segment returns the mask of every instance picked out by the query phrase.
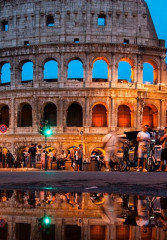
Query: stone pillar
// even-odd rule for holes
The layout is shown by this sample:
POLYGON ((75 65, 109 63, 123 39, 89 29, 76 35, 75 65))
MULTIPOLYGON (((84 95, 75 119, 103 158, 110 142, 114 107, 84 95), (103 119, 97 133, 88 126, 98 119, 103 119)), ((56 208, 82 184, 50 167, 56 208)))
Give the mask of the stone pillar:
POLYGON ((64 65, 64 55, 62 52, 60 55, 60 66, 58 70, 58 79, 59 87, 62 88, 64 87, 64 82, 68 81, 67 80, 67 73, 68 69, 67 69, 68 67, 64 65))
POLYGON ((84 113, 83 126, 88 128, 88 126, 89 128, 91 124, 90 123, 91 116, 90 116, 92 111, 89 111, 90 108, 89 103, 89 97, 85 97, 85 107, 84 111, 85 109, 84 113))
POLYGON ((39 109, 39 108, 38 104, 39 106, 38 98, 34 96, 33 95, 32 101, 33 99, 32 106, 32 121, 33 119, 32 125, 33 129, 37 132, 38 132, 39 124, 41 119, 39 117, 38 112, 42 109, 39 109))
POLYGON ((143 113, 142 115, 143 112, 142 111, 141 102, 142 100, 138 97, 136 99, 137 102, 136 103, 137 107, 136 112, 136 128, 139 129, 141 128, 142 118, 143 113))
POLYGON ((57 110, 58 108, 57 115, 57 122, 58 132, 63 132, 64 120, 65 117, 66 119, 66 116, 64 116, 64 101, 63 97, 59 97, 58 103, 58 107, 57 110))
POLYGON ((111 62, 108 66, 108 79, 109 85, 111 88, 112 75, 112 65, 111 62))
POLYGON ((117 127, 117 107, 115 105, 115 100, 114 96, 111 100, 111 127, 113 128, 117 127))
POLYGON ((89 85, 89 83, 92 82, 92 63, 90 63, 90 56, 88 53, 86 56, 86 64, 85 62, 86 68, 85 83, 86 86, 88 82, 88 87, 89 85))
POLYGON ((17 123, 17 122, 16 118, 17 114, 15 114, 15 102, 14 98, 11 98, 10 108, 9 119, 9 125, 10 133, 13 134, 15 133, 15 125, 16 127, 15 123, 17 123))
POLYGON ((160 116, 159 127, 161 128, 166 126, 166 105, 165 107, 166 103, 164 99, 161 99, 160 102, 160 112, 159 110, 160 116))
POLYGON ((7 239, 10 240, 14 240, 15 239, 14 234, 15 236, 15 230, 13 225, 15 224, 13 221, 12 216, 8 216, 7 220, 8 226, 8 232, 7 239))
POLYGON ((109 97, 108 100, 108 118, 107 116, 108 122, 108 127, 111 127, 112 125, 112 97, 109 97))
POLYGON ((36 240, 37 238, 38 233, 37 228, 37 219, 35 218, 36 219, 32 218, 31 221, 31 228, 30 239, 32 240, 36 240))
POLYGON ((65 239, 63 238, 62 237, 62 219, 60 219, 56 218, 55 229, 55 239, 58 240, 65 239))
POLYGON ((39 65, 38 61, 38 57, 36 55, 35 58, 35 62, 33 66, 33 87, 35 88, 39 88, 40 82, 41 81, 43 81, 43 75, 42 78, 39 78, 39 66, 37 65, 39 65))
POLYGON ((116 63, 116 57, 114 53, 112 60, 112 66, 111 75, 111 79, 112 83, 117 83, 118 81, 118 63, 116 63))
POLYGON ((142 84, 143 82, 143 68, 142 61, 142 57, 143 56, 139 55, 137 57, 137 78, 136 82, 139 84, 142 84))

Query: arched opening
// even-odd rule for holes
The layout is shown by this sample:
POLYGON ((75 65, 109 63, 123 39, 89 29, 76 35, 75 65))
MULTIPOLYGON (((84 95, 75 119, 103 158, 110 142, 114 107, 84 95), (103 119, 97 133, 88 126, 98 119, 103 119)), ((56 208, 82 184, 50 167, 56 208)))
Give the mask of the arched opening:
POLYGON ((6 105, 2 106, 0 108, 0 124, 5 124, 8 128, 9 126, 9 107, 6 105))
POLYGON ((92 127, 107 127, 107 111, 105 106, 101 104, 98 104, 94 106, 92 110, 92 127))
POLYGON ((9 85, 11 81, 11 77, 10 64, 9 63, 5 63, 2 65, 1 72, 1 84, 4 85, 9 85))
POLYGON ((28 82, 33 81, 33 63, 30 61, 25 62, 22 66, 22 79, 21 77, 22 81, 23 82, 28 82))
POLYGON ((67 123, 66 123, 68 127, 82 127, 83 125, 83 115, 82 106, 81 108, 80 104, 76 103, 71 104, 68 108, 67 113, 67 123))
POLYGON ((154 68, 151 63, 149 63, 145 62, 143 65, 143 83, 146 84, 153 84, 154 82, 154 68))
POLYGON ((131 112, 130 108, 126 105, 120 105, 118 108, 118 127, 131 127, 131 112))
POLYGON ((144 106, 143 111, 143 125, 148 124, 150 128, 156 128, 158 125, 158 112, 156 107, 154 106, 144 106))
POLYGON ((47 61, 44 65, 44 81, 49 82, 57 82, 58 80, 58 63, 54 60, 51 60, 47 61))
POLYGON ((46 105, 44 109, 44 121, 48 121, 48 123, 52 126, 57 126, 57 108, 55 104, 51 103, 50 103, 46 105))
POLYGON ((80 60, 76 59, 71 61, 68 64, 68 75, 67 73, 68 77, 67 75, 68 80, 74 80, 83 81, 83 64, 80 60))
POLYGON ((32 127, 32 108, 30 104, 24 104, 21 109, 20 119, 19 123, 20 121, 20 127, 32 127))
POLYGON ((134 66, 133 62, 129 59, 124 58, 120 60, 118 64, 118 82, 124 83, 133 82, 134 82, 134 66))
POLYGON ((95 82, 107 82, 108 80, 108 65, 105 60, 99 59, 100 60, 95 60, 94 64, 93 62, 92 77, 92 81, 95 82))

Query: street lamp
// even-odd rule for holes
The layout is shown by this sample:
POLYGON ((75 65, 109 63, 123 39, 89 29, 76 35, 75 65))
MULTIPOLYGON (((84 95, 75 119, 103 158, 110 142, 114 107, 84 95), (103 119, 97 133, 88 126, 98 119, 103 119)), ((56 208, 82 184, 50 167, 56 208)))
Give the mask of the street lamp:
POLYGON ((45 172, 47 169, 47 155, 46 151, 47 145, 47 138, 53 135, 53 132, 50 126, 50 124, 48 124, 48 120, 44 120, 46 121, 41 121, 40 123, 40 127, 39 131, 45 138, 45 172))

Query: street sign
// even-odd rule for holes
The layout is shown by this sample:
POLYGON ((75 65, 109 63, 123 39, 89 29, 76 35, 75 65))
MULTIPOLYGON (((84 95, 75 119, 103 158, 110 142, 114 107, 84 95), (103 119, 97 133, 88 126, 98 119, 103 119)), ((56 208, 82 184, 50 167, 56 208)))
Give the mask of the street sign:
POLYGON ((7 126, 5 124, 1 124, 0 127, 0 132, 5 133, 7 130, 7 126))

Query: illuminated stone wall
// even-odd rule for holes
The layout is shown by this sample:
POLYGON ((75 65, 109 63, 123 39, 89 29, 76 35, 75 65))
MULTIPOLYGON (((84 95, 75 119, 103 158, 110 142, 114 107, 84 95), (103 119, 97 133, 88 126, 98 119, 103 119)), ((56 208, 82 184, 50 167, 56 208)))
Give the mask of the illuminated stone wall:
POLYGON ((44 145, 44 137, 38 133, 40 121, 43 115, 43 110, 47 103, 54 103, 57 108, 57 127, 53 127, 54 135, 48 139, 48 145, 53 146, 58 152, 62 149, 66 150, 73 145, 78 146, 80 142, 84 144, 85 158, 90 158, 90 154, 95 147, 102 147, 102 137, 111 130, 121 133, 132 130, 140 130, 143 122, 143 110, 146 105, 152 110, 154 124, 153 129, 159 129, 166 125, 167 96, 166 89, 167 77, 165 59, 166 51, 163 40, 158 40, 148 9, 144 1, 134 1, 130 0, 124 1, 78 1, 23 1, 0 1, 0 19, 1 23, 0 46, 0 68, 5 63, 10 63, 11 77, 11 83, 7 85, 1 84, 0 89, 0 106, 7 105, 9 109, 9 127, 7 133, 0 135, 3 148, 7 147, 13 152, 22 145, 29 145, 33 142, 44 145), (83 127, 67 127, 67 115, 68 107, 75 102, 79 103, 83 112, 83 127), (105 60, 108 67, 108 80, 101 82, 93 82, 92 77, 92 70, 94 62, 99 59, 105 60), (58 82, 46 82, 43 78, 44 63, 50 59, 55 59, 58 64, 58 82), (67 79, 68 63, 73 59, 79 59, 83 64, 84 75, 82 82, 75 79, 67 79), (106 110, 107 122, 107 127, 92 127, 92 108, 98 104, 104 106, 106 110), (19 109, 24 103, 32 105, 32 127, 18 127, 19 109), (118 65, 120 61, 126 61, 130 64, 133 77, 131 83, 118 81, 118 65), (118 127, 118 109, 120 105, 128 105, 131 116, 131 127, 118 127), (21 83, 21 66, 27 61, 31 61, 33 65, 33 81, 21 83), (143 72, 143 66, 145 62, 150 63, 154 70, 154 84, 143 84, 142 78, 143 72), (98 26, 98 17, 106 21, 104 26, 98 26), (47 26, 48 19, 54 20, 54 26, 47 26), (75 43, 73 39, 79 39, 79 43, 75 43), (83 136, 79 133, 83 131, 83 136), (8 29, 4 30, 6 25, 8 29))

